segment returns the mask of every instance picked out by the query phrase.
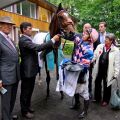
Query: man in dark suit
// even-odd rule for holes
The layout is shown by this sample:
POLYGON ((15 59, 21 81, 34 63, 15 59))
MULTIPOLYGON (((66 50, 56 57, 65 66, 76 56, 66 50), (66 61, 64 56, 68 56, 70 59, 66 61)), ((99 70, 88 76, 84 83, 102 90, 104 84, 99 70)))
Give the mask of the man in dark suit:
POLYGON ((22 116, 29 119, 33 118, 34 114, 32 113, 34 112, 31 108, 31 98, 33 91, 35 83, 35 78, 37 74, 39 69, 38 62, 38 58, 37 56, 38 52, 39 52, 46 49, 51 49, 53 46, 55 42, 59 40, 59 35, 54 36, 49 42, 41 44, 41 45, 33 43, 32 40, 31 36, 32 34, 32 24, 27 22, 23 22, 22 24, 21 22, 20 29, 22 33, 22 37, 21 35, 19 42, 19 46, 21 55, 21 73, 21 97, 20 95, 21 110, 22 116))
POLYGON ((14 24, 11 18, 6 16, 4 17, 0 17, 0 82, 0 88, 2 87, 6 89, 8 91, 4 94, 1 94, 1 98, 2 116, 2 120, 11 120, 12 118, 12 113, 15 102, 17 90, 18 84, 19 78, 20 80, 19 67, 19 58, 18 51, 15 45, 11 39, 8 35, 11 31, 14 24))
POLYGON ((107 25, 106 22, 100 22, 99 25, 99 33, 98 40, 94 43, 95 45, 94 46, 94 50, 95 50, 98 44, 104 44, 105 40, 105 37, 107 33, 106 30, 107 25))

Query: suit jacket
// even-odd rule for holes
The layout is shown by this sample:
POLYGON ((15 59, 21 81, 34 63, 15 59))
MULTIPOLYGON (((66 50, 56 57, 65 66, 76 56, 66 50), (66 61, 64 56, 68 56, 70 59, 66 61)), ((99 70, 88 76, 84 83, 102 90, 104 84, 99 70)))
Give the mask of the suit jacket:
POLYGON ((26 77, 28 78, 36 76, 36 75, 38 72, 38 52, 42 51, 43 50, 48 49, 53 47, 53 42, 50 40, 49 42, 41 44, 41 45, 33 43, 31 39, 26 36, 22 35, 20 38, 19 43, 20 52, 21 56, 21 63, 20 67, 21 77, 26 77))
MULTIPOLYGON (((108 64, 107 77, 107 86, 111 85, 113 82, 112 77, 116 77, 118 80, 119 72, 119 65, 120 61, 119 52, 119 48, 115 47, 117 46, 112 45, 111 48, 111 50, 109 52, 108 62, 109 60, 108 64)), ((99 70, 99 63, 100 57, 103 51, 103 47, 106 45, 103 44, 99 44, 94 53, 93 61, 96 61, 94 66, 92 74, 93 80, 94 82, 98 74, 99 70)))
MULTIPOLYGON (((97 42, 96 40, 93 45, 94 47, 94 51, 96 49, 99 44, 101 44, 100 39, 100 32, 97 40, 97 42)), ((105 33, 108 34, 108 32, 105 33)))
POLYGON ((93 45, 94 51, 100 43, 100 34, 98 38, 93 44, 93 45))
POLYGON ((14 49, 11 45, 1 33, 0 34, 0 80, 2 80, 4 86, 5 85, 10 85, 16 83, 20 78, 19 63, 19 58, 18 51, 16 47, 14 49))

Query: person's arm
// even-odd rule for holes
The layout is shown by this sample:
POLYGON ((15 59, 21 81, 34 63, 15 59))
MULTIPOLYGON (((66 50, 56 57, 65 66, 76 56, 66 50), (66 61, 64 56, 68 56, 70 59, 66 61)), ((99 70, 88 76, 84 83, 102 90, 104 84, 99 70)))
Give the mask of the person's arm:
POLYGON ((0 89, 2 86, 2 80, 0 80, 0 89))
POLYGON ((97 52, 100 52, 99 49, 100 51, 99 44, 94 52, 93 58, 91 62, 93 62, 91 63, 95 62, 98 57, 98 54, 102 54, 97 52))
POLYGON ((27 48, 31 50, 38 51, 39 52, 46 49, 51 48, 53 47, 55 42, 58 41, 59 41, 59 35, 55 35, 51 40, 46 43, 41 44, 41 45, 33 43, 31 40, 27 39, 23 40, 20 40, 19 45, 20 45, 27 48))
MULTIPOLYGON (((1 73, 1 69, 0 71, 0 89, 2 86, 2 82, 1 73)), ((0 47, 0 58, 1 56, 1 45, 0 47)), ((1 67, 0 66, 0 68, 1 68, 1 67)))
POLYGON ((83 64, 90 65, 90 63, 93 57, 93 51, 92 46, 90 46, 84 50, 84 55, 83 53, 82 60, 83 64))
POLYGON ((120 56, 119 55, 120 53, 119 48, 116 52, 115 57, 114 61, 115 60, 114 62, 115 64, 114 68, 115 66, 114 73, 114 77, 117 78, 119 74, 119 69, 120 69, 119 65, 120 61, 120 56))

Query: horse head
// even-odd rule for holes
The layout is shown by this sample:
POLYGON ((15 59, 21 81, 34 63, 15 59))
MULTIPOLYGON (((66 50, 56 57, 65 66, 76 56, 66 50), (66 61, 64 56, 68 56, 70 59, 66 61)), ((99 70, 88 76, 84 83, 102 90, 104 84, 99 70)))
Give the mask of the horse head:
POLYGON ((66 36, 67 35, 71 34, 69 33, 74 33, 75 29, 74 28, 74 23, 71 17, 66 10, 62 7, 61 3, 60 3, 56 12, 53 17, 51 21, 50 26, 49 28, 51 37, 52 37, 57 34, 61 34, 61 35, 64 39, 66 36))

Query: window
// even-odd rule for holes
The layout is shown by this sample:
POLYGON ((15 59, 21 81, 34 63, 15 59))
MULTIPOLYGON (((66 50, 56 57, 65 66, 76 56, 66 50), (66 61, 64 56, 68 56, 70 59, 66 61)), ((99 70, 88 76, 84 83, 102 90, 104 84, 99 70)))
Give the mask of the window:
POLYGON ((30 2, 29 4, 26 0, 23 5, 22 3, 22 15, 29 17, 30 17, 30 2))
POLYGON ((40 7, 40 12, 42 13, 38 15, 40 15, 39 19, 40 17, 40 20, 47 22, 49 21, 48 18, 48 10, 44 8, 40 7))
POLYGON ((48 12, 48 22, 52 21, 51 20, 52 14, 49 10, 48 12))
POLYGON ((17 7, 16 11, 17 9, 17 13, 21 14, 22 10, 21 12, 21 5, 23 4, 18 4, 16 5, 17 7))
POLYGON ((12 12, 13 8, 12 10, 12 6, 10 6, 4 9, 6 11, 12 12))
POLYGON ((17 5, 17 13, 18 13, 25 16, 32 18, 35 18, 36 20, 36 6, 37 8, 36 4, 26 1, 23 2, 18 4, 17 5))
POLYGON ((36 18, 36 5, 32 3, 30 5, 30 14, 31 18, 36 18))

